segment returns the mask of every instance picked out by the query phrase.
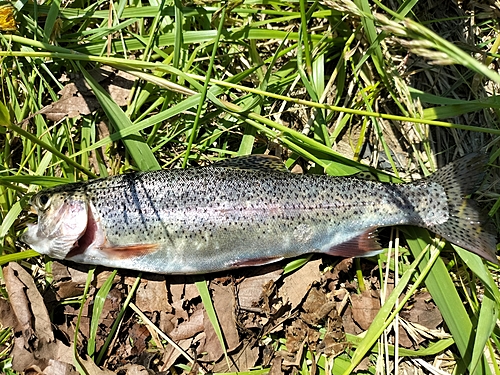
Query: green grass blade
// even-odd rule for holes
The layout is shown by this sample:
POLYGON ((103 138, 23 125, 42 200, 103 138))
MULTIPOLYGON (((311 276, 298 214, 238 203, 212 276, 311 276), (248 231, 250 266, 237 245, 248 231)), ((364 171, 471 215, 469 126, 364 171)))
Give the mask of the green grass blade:
MULTIPOLYGON (((92 89, 102 107, 116 131, 122 131, 133 125, 131 121, 116 103, 111 99, 109 95, 85 69, 79 64, 78 65, 87 82, 92 89)), ((136 163, 140 170, 157 170, 162 169, 145 140, 140 134, 137 133, 122 139, 128 151, 136 163)))
POLYGON ((74 157, 107 145, 111 143, 122 139, 126 137, 137 133, 160 122, 165 121, 182 113, 195 106, 199 101, 200 94, 197 94, 180 102, 174 106, 137 123, 135 123, 128 127, 122 130, 120 130, 100 140, 94 144, 72 155, 74 157))
POLYGON ((95 352, 96 338, 99 321, 101 316, 106 298, 113 284, 114 277, 115 277, 117 272, 115 269, 106 280, 103 284, 100 289, 96 294, 94 298, 93 308, 92 313, 92 318, 90 327, 88 340, 87 347, 87 353, 93 360, 95 352))
POLYGON ((310 47, 310 41, 308 29, 308 21, 306 13, 306 9, 308 4, 306 0, 299 0, 300 8, 301 22, 300 26, 301 32, 301 40, 303 44, 305 57, 305 62, 306 70, 309 76, 312 74, 312 67, 310 47))
POLYGON ((22 211, 22 208, 21 201, 16 201, 18 202, 15 202, 7 213, 3 218, 2 222, 0 226, 0 239, 3 239, 7 233, 14 223, 14 222, 19 216, 22 211))
POLYGON ((75 327, 75 330, 73 340, 73 358, 74 364, 78 371, 82 374, 89 375, 87 371, 84 367, 80 361, 78 351, 77 345, 78 341, 79 329, 84 305, 86 301, 88 292, 92 281, 93 281, 94 272, 95 268, 90 268, 88 272, 87 278, 82 297, 80 304, 80 307, 75 327))
POLYGON ((11 123, 10 114, 8 109, 4 104, 4 103, 0 101, 0 126, 8 127, 11 123))
MULTIPOLYGON (((483 285, 488 291, 497 301, 500 306, 500 291, 493 278, 491 273, 486 266, 483 260, 479 256, 464 249, 458 246, 452 244, 452 246, 458 254, 460 258, 464 261, 469 269, 482 281, 483 285)), ((496 267, 495 271, 498 272, 498 265, 493 266, 496 267)))
MULTIPOLYGON (((420 357, 433 356, 437 355, 445 350, 455 343, 454 342, 453 338, 445 338, 435 342, 431 342, 427 347, 421 347, 417 350, 413 350, 399 347, 397 350, 400 357, 420 357)), ((364 339, 362 337, 351 334, 346 333, 346 338, 349 343, 355 347, 364 339)), ((389 355, 394 356, 395 350, 394 345, 388 345, 388 351, 389 355)), ((374 353, 378 353, 378 348, 372 347, 371 351, 374 353)))
POLYGON ((210 78, 213 70, 214 64, 215 59, 225 19, 225 13, 226 9, 223 6, 220 17, 219 24, 215 38, 209 65, 208 69, 206 74, 205 81, 201 94, 199 103, 197 109, 196 115, 191 133, 187 146, 182 166, 184 169, 187 165, 187 163, 192 146, 198 132, 198 128, 202 110, 203 109, 205 100, 207 96, 207 92, 209 88, 210 78))
POLYGON ((72 159, 68 157, 53 146, 45 142, 40 139, 35 135, 30 133, 18 126, 11 123, 6 127, 9 129, 28 139, 33 143, 38 145, 44 149, 45 149, 54 155, 63 160, 69 165, 89 176, 95 178, 95 174, 88 170, 72 159))
POLYGON ((61 0, 55 0, 50 4, 50 8, 45 21, 44 30, 44 42, 49 42, 52 34, 54 32, 54 28, 57 22, 56 21, 59 15, 60 1, 61 0))
POLYGON ((283 270, 283 275, 289 274, 290 273, 300 268, 304 265, 311 259, 312 255, 312 254, 306 255, 308 256, 298 258, 291 261, 286 264, 283 270))
POLYGON ((353 354, 351 363, 348 368, 344 373, 344 375, 350 374, 358 365, 370 349, 376 342, 382 334, 385 329, 389 326, 399 311, 410 297, 425 277, 432 265, 432 261, 438 258, 439 251, 435 251, 431 257, 431 261, 422 270, 414 285, 408 291, 405 296, 400 302, 397 308, 393 311, 396 304, 411 280, 417 268, 427 252, 423 251, 416 257, 414 261, 401 277, 398 284, 395 287, 392 292, 383 305, 372 322, 364 337, 353 354))
POLYGON ((211 298, 207 283, 204 278, 195 282, 197 288, 202 300, 203 305, 206 311, 210 321, 213 327, 217 337, 223 350, 226 361, 227 361, 228 369, 231 367, 228 356, 225 342, 221 328, 211 298))
MULTIPOLYGON (((438 258, 425 280, 425 284, 434 301, 438 307, 462 357, 458 363, 461 365, 461 371, 465 371, 469 363, 471 363, 471 356, 474 340, 474 327, 442 259, 438 258)), ((428 232, 424 229, 412 227, 405 228, 404 233, 412 254, 416 257, 421 255, 424 249, 432 240, 428 232)), ((484 361, 484 356, 479 363, 476 371, 483 374, 490 374, 489 368, 484 361)), ((421 269, 426 266, 427 260, 427 256, 424 261, 419 267, 421 269)))
POLYGON ((140 283, 142 273, 139 274, 134 283, 131 287, 127 296, 113 324, 99 353, 95 362, 98 366, 101 363, 108 350, 110 344, 116 333, 126 311, 140 283))
POLYGON ((489 292, 486 292, 483 297, 479 313, 476 329, 471 361, 468 367, 471 374, 479 373, 480 366, 487 342, 488 342, 493 331, 496 325, 499 311, 497 302, 489 292))
POLYGON ((3 255, 0 256, 0 266, 2 266, 10 262, 15 262, 21 260, 27 259, 41 255, 39 253, 33 250, 26 250, 28 251, 24 251, 16 253, 3 255))

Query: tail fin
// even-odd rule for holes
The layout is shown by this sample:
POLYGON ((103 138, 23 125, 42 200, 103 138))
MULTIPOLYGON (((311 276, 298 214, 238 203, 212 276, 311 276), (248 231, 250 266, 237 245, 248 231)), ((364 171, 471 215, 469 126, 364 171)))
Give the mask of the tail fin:
POLYGON ((482 214, 475 201, 465 198, 474 192, 484 177, 486 164, 488 160, 487 155, 480 153, 473 153, 449 164, 426 179, 439 184, 444 188, 448 201, 448 205, 450 217, 446 222, 428 228, 456 245, 460 246, 494 263, 499 263, 496 254, 496 237, 493 225, 487 220, 487 216, 482 214))

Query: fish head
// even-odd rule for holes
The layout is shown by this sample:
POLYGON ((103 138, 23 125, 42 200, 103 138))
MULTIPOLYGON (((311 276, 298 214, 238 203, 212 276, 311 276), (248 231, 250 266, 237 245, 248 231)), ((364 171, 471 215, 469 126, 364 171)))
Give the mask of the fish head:
POLYGON ((85 234, 88 223, 88 216, 89 206, 85 194, 81 192, 70 192, 62 191, 57 188, 40 191, 30 199, 31 211, 38 215, 38 220, 37 224, 28 224, 28 230, 22 235, 21 240, 32 247, 33 249, 42 254, 48 255, 56 259, 64 259, 69 252, 78 246, 78 240, 85 234))

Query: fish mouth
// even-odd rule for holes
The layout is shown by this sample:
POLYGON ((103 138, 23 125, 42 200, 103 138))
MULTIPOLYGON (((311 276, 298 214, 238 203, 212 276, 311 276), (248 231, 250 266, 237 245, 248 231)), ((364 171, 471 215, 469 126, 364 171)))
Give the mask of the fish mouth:
POLYGON ((26 226, 27 226, 27 230, 19 237, 20 241, 30 246, 36 236, 38 229, 38 224, 31 223, 27 223, 26 226))

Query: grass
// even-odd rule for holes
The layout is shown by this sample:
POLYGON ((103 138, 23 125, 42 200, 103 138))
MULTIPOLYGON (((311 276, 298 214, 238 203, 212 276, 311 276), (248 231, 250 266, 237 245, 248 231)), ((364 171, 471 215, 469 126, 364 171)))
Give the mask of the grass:
MULTIPOLYGON (((205 3, 161 2, 154 6, 147 2, 76 2, 63 7, 60 2, 14 4, 18 32, 0 32, 0 247, 0 264, 23 260, 26 266, 39 264, 34 251, 21 252, 19 237, 25 228, 26 195, 41 187, 130 171, 193 166, 232 156, 272 151, 283 157, 288 167, 298 164, 308 173, 326 173, 339 176, 369 172, 381 181, 396 181, 429 174, 440 164, 487 145, 493 166, 499 154, 499 101, 495 94, 500 83, 500 75, 490 66, 497 63, 498 27, 492 19, 467 19, 474 27, 466 28, 463 11, 448 3, 447 21, 426 12, 418 0, 405 2, 398 10, 361 0, 330 3, 253 0, 205 3), (91 88, 101 107, 89 114, 50 122, 42 113, 59 98, 66 77, 91 88), (125 106, 120 107, 105 88, 114 80, 100 81, 92 71, 104 65, 136 77, 125 106), (379 168, 382 160, 387 160, 387 167, 379 168)), ((440 339, 432 345, 439 350, 424 352, 420 356, 435 356, 442 350, 450 350, 457 362, 453 369, 459 373, 499 374, 498 357, 498 266, 487 264, 474 255, 457 248, 453 261, 444 263, 427 231, 412 228, 403 230, 410 254, 381 264, 400 274, 400 280, 364 337, 347 337, 353 348, 334 360, 321 355, 315 361, 319 373, 349 374, 367 355, 388 358, 373 346, 391 327, 404 298, 408 299, 418 288, 427 288, 441 312, 452 339, 440 339)), ((494 166, 480 196, 494 222, 499 223, 500 196, 496 187, 497 170, 494 166)), ((12 339, 8 327, 0 327, 0 371, 11 373, 8 350, 1 350, 12 339)), ((205 282, 198 282, 214 325, 218 325, 205 282)), ((298 371, 307 375, 314 353, 306 352, 298 371)), ((97 317, 110 286, 111 280, 102 290, 94 306, 97 317)), ((93 340, 85 353, 103 364, 105 352, 96 353, 93 340)), ((405 358, 413 353, 392 347, 389 357, 393 360, 396 353, 405 358)), ((266 372, 266 368, 248 371, 255 375, 266 372)), ((123 309, 112 331, 118 330, 123 309)), ((301 264, 286 266, 290 272, 301 264)), ((93 339, 98 326, 93 322, 93 339)), ((123 306, 129 306, 132 292, 123 306)))

